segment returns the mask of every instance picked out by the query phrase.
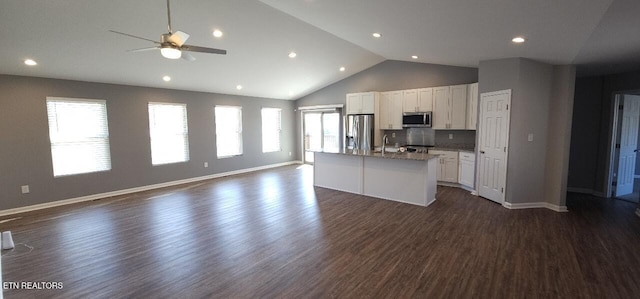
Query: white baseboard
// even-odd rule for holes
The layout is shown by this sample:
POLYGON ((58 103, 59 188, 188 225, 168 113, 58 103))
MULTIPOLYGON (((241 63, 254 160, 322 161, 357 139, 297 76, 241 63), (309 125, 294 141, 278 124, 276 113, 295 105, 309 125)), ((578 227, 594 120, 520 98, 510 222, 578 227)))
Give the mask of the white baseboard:
POLYGON ((215 174, 197 177, 162 183, 138 187, 85 196, 39 204, 4 210, 0 210, 0 217, 15 214, 50 208, 55 207, 105 198, 145 191, 179 185, 228 176, 252 172, 289 165, 302 164, 302 161, 292 161, 288 162, 273 164, 250 168, 215 174))
POLYGON ((582 188, 568 187, 567 190, 569 192, 585 194, 589 194, 598 197, 606 197, 604 193, 605 192, 596 191, 592 189, 584 188, 582 188))
POLYGON ((635 214, 640 217, 640 208, 636 209, 636 210, 635 214))
POLYGON ((503 205, 505 208, 512 209, 518 209, 541 208, 545 208, 558 212, 568 212, 568 210, 566 206, 560 206, 552 204, 545 202, 523 203, 515 203, 504 202, 503 205))

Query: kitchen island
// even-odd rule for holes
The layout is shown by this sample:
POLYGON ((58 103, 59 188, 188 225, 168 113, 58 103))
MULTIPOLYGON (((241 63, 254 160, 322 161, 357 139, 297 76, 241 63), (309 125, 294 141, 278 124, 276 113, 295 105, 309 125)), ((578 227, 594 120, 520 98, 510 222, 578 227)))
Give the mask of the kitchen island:
POLYGON ((347 192, 418 205, 427 206, 435 201, 438 156, 424 153, 384 153, 367 150, 355 150, 344 149, 336 151, 322 151, 314 153, 314 186, 322 187, 347 192))

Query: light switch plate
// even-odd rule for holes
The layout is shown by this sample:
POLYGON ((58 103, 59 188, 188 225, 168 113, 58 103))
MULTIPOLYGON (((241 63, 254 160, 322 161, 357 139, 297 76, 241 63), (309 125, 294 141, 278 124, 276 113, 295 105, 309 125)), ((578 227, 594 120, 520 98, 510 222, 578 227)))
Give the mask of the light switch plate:
POLYGON ((531 142, 533 141, 533 133, 529 133, 528 136, 528 141, 531 142))
POLYGON ((449 139, 453 139, 453 134, 450 134, 448 135, 449 139))
POLYGON ((204 167, 207 168, 208 168, 209 165, 208 162, 204 162, 204 167))
POLYGON ((30 192, 30 190, 29 185, 23 185, 22 184, 21 189, 22 194, 26 194, 30 192))

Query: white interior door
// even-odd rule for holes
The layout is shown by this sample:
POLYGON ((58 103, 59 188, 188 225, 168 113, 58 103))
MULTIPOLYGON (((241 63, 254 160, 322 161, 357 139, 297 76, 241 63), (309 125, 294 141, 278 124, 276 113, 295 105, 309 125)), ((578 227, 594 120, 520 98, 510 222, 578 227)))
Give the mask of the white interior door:
POLYGON ((624 95, 624 99, 620 140, 620 150, 619 154, 616 190, 615 195, 620 196, 629 194, 633 192, 633 188, 636 160, 636 153, 638 137, 638 130, 640 115, 640 96, 624 95))
POLYGON ((499 203, 504 203, 504 190, 506 182, 506 176, 507 154, 510 110, 511 90, 500 91, 481 94, 480 102, 479 137, 479 152, 478 189, 479 195, 499 203))

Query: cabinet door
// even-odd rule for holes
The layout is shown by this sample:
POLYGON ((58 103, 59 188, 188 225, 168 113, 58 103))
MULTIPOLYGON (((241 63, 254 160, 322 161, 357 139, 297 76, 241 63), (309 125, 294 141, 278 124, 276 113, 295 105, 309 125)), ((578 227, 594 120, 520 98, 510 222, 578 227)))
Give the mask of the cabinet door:
POLYGON ((467 84, 461 85, 451 86, 451 91, 450 122, 449 129, 466 129, 467 107, 467 84))
POLYGON ((403 107, 402 112, 418 112, 418 94, 417 90, 406 90, 404 91, 403 92, 403 99, 402 97, 403 107))
POLYGON ((469 85, 468 93, 467 120, 466 128, 469 130, 476 130, 477 125, 478 103, 478 83, 474 83, 469 85))
POLYGON ((367 92, 369 93, 365 93, 361 94, 361 113, 364 114, 374 114, 375 112, 375 96, 373 92, 367 92))
POLYGON ((346 105, 347 114, 357 114, 361 113, 362 109, 362 96, 359 94, 347 94, 346 105))
POLYGON ((432 129, 448 129, 450 121, 449 120, 449 93, 450 87, 446 86, 447 87, 439 87, 433 88, 433 112, 432 129))
POLYGON ((389 105, 389 113, 388 117, 390 124, 390 129, 397 130, 402 130, 402 124, 403 102, 403 91, 391 92, 391 97, 389 105))
POLYGON ((386 130, 391 128, 391 122, 389 118, 389 112, 391 109, 390 105, 391 103, 392 96, 392 92, 382 92, 384 93, 380 93, 379 110, 380 118, 379 116, 380 125, 380 129, 382 130, 386 130))
POLYGON ((473 162, 466 160, 460 160, 459 165, 459 177, 458 182, 463 185, 473 188, 474 186, 474 174, 475 166, 473 162))
POLYGON ((418 89, 418 112, 422 112, 433 111, 433 89, 431 88, 426 88, 422 89, 418 89))
MULTIPOLYGON (((444 161, 443 169, 443 176, 442 181, 457 183, 458 181, 458 159, 456 156, 455 158, 451 157, 446 157, 444 161)), ((457 152, 456 155, 457 157, 457 152)))

